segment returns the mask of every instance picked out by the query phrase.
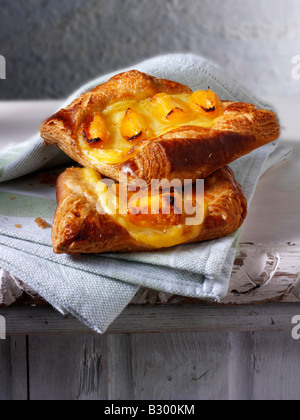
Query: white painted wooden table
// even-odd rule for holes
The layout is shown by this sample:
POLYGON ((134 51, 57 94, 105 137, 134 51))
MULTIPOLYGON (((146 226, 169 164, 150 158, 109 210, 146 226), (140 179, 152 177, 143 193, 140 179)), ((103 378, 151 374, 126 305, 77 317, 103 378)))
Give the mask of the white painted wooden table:
MULTIPOLYGON (((292 339, 292 318, 300 313, 300 186, 300 123, 297 115, 300 105, 300 98, 267 98, 278 108, 283 128, 283 141, 295 148, 292 159, 269 171, 261 180, 244 228, 241 244, 232 279, 230 291, 222 306, 185 302, 175 297, 158 296, 146 290, 136 303, 152 301, 160 305, 130 305, 109 330, 109 334, 102 337, 92 334, 88 329, 72 318, 65 319, 49 307, 29 307, 19 306, 0 309, 0 315, 6 315, 9 336, 6 341, 0 341, 0 399, 193 399, 300 399, 300 342, 292 339), (253 305, 261 301, 274 302, 253 305)), ((58 101, 0 103, 0 150, 13 141, 18 142, 26 139, 36 131, 36 127, 60 105, 58 101)))

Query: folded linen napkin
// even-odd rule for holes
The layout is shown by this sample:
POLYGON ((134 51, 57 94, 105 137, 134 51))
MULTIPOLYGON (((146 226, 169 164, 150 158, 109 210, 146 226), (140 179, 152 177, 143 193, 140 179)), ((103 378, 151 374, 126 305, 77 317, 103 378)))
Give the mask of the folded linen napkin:
MULTIPOLYGON (((204 243, 179 246, 168 250, 145 253, 78 256, 54 255, 51 245, 50 229, 41 229, 41 223, 35 220, 39 217, 51 225, 56 206, 55 195, 55 186, 43 183, 43 177, 38 178, 36 171, 45 171, 63 164, 70 166, 70 160, 60 150, 53 146, 45 147, 39 135, 27 142, 16 146, 0 155, 0 266, 25 282, 62 313, 69 312, 99 333, 103 333, 128 304, 141 286, 179 295, 217 301, 227 294, 232 269, 240 236, 240 230, 225 238, 204 243)), ((190 86, 194 90, 211 88, 223 99, 252 103, 270 109, 267 105, 260 102, 228 76, 218 67, 197 56, 176 54, 154 58, 132 67, 161 78, 171 79, 190 86)), ((259 179, 266 170, 288 157, 291 149, 278 146, 278 142, 274 142, 233 163, 231 167, 242 186, 250 204, 259 179)), ((97 79, 83 87, 66 100, 64 107, 82 93, 103 82, 118 72, 97 79)))

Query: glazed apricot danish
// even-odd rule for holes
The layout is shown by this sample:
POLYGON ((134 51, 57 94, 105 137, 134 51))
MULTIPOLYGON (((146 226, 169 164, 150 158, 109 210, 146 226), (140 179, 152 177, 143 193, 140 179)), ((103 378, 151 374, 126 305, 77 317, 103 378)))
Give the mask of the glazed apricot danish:
POLYGON ((115 252, 148 251, 171 247, 176 245, 211 240, 225 236, 238 229, 246 218, 247 210, 247 203, 240 186, 235 179, 232 171, 227 167, 219 170, 206 178, 204 188, 198 192, 195 185, 188 188, 188 192, 184 195, 181 186, 171 186, 168 190, 164 188, 158 189, 156 194, 145 192, 137 196, 132 190, 127 190, 126 196, 120 194, 120 185, 112 181, 110 187, 96 170, 89 169, 72 168, 66 170, 57 181, 57 195, 58 205, 53 225, 52 236, 54 252, 71 254, 115 252), (186 207, 187 201, 191 204, 190 208, 186 207))
POLYGON ((251 104, 227 102, 222 101, 212 90, 192 92, 187 86, 167 80, 162 80, 134 70, 114 77, 107 82, 82 95, 66 108, 60 111, 42 125, 41 134, 46 143, 56 145, 76 161, 85 167, 94 169, 105 176, 118 180, 124 175, 131 179, 142 179, 149 183, 154 179, 203 179, 219 169, 259 147, 273 141, 279 137, 280 131, 276 115, 268 110, 260 109, 251 104))

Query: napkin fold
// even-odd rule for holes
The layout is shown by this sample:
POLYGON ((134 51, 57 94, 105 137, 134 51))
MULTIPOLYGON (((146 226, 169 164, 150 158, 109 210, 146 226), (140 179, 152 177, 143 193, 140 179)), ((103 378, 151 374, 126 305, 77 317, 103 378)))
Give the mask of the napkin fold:
MULTIPOLYGON (((73 164, 71 160, 54 146, 45 147, 39 135, 30 140, 14 147, 0 155, 0 266, 26 283, 62 313, 71 313, 91 328, 103 334, 133 298, 141 286, 169 293, 215 301, 219 300, 227 294, 232 269, 238 246, 241 229, 224 238, 204 243, 179 246, 167 250, 144 253, 93 255, 81 256, 54 255, 51 245, 50 227, 56 207, 55 194, 55 186, 44 181, 47 177, 39 175, 41 171, 61 172, 65 167, 73 164), (42 230, 37 217, 50 225, 42 230)), ((132 67, 160 78, 171 79, 190 86, 194 90, 211 88, 223 99, 252 103, 258 106, 270 109, 268 105, 261 102, 239 85, 217 66, 200 57, 192 55, 173 54, 154 58, 132 67)), ((278 141, 267 145, 240 159, 231 165, 237 179, 241 184, 250 206, 258 182, 263 173, 289 156, 291 152, 290 148, 279 146, 278 141)), ((94 80, 81 88, 65 101, 63 108, 78 96, 97 85, 106 81, 119 71, 94 80)))

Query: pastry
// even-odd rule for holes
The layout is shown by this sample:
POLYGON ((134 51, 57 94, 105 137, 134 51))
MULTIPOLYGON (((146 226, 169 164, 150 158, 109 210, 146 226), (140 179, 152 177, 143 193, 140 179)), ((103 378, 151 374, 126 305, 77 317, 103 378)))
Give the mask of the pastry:
POLYGON ((129 179, 143 179, 150 183, 152 179, 203 179, 219 169, 259 147, 273 141, 279 137, 280 129, 276 115, 268 110, 260 109, 250 104, 222 101, 211 90, 194 92, 187 87, 178 83, 166 80, 162 80, 134 70, 116 76, 107 82, 82 95, 66 108, 61 110, 45 122, 41 129, 41 135, 47 144, 55 144, 76 161, 85 167, 94 169, 105 176, 118 180, 125 176, 129 179))
MULTIPOLYGON (((148 251, 175 246, 180 244, 198 242, 219 238, 227 235, 239 228, 245 219, 247 212, 247 203, 240 186, 235 179, 232 170, 226 167, 215 172, 205 179, 205 193, 202 197, 202 211, 198 218, 187 218, 185 207, 178 211, 182 202, 188 198, 194 205, 198 200, 196 185, 190 188, 189 196, 183 196, 182 189, 175 187, 170 187, 168 191, 163 189, 156 195, 148 196, 148 191, 135 202, 132 190, 128 192, 125 208, 121 212, 121 194, 113 195, 98 172, 91 169, 71 168, 66 170, 59 178, 57 182, 57 195, 58 205, 53 225, 52 237, 54 252, 72 254, 114 252, 148 251), (151 211, 142 212, 142 208, 150 208, 149 204, 158 204, 156 213, 151 211), (164 212, 165 202, 169 207, 169 211, 164 212), (138 204, 137 210, 134 203, 138 204)), ((111 181, 117 192, 121 187, 116 182, 111 181)))

